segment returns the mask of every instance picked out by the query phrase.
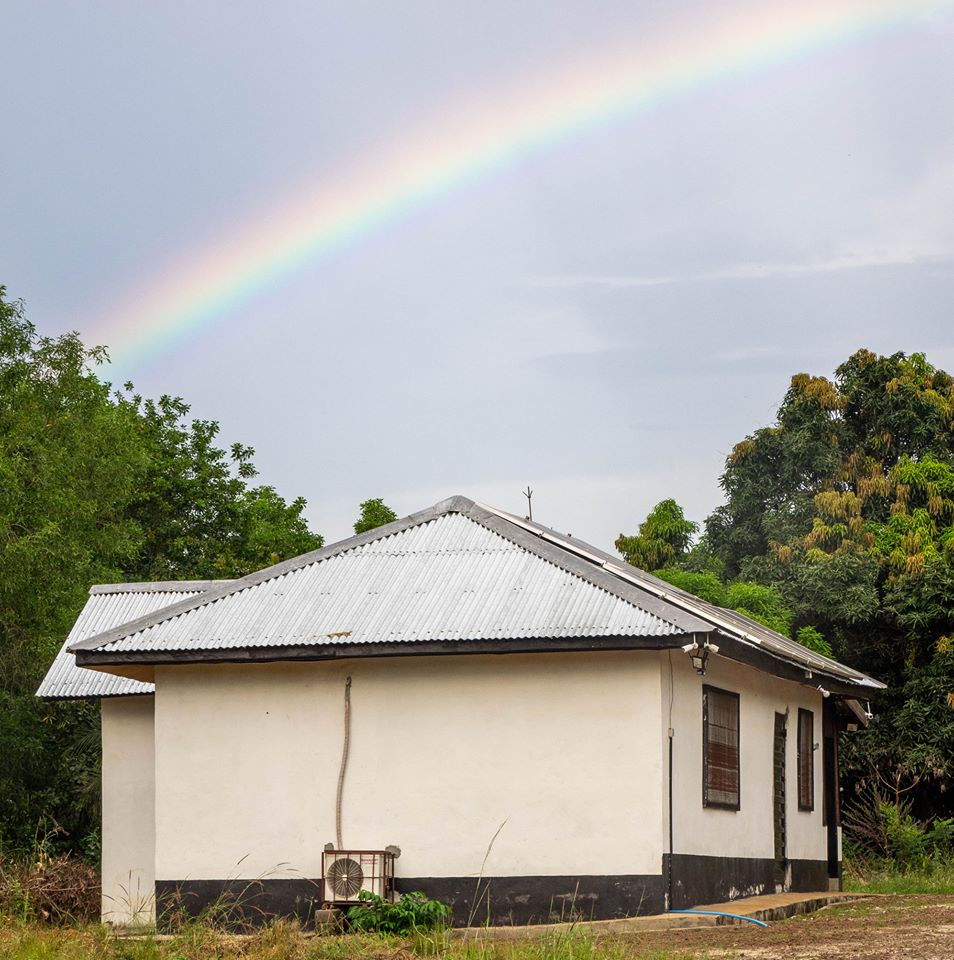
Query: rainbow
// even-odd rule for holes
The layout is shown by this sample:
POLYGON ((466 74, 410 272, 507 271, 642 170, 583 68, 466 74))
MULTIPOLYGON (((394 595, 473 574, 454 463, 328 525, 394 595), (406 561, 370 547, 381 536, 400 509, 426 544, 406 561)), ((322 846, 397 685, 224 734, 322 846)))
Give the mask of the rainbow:
POLYGON ((954 0, 796 0, 767 11, 764 3, 753 4, 741 17, 707 24, 677 24, 668 35, 644 38, 642 43, 608 51, 496 96, 482 92, 481 107, 455 109, 454 117, 421 129, 385 150, 364 168, 325 177, 206 248, 161 271, 114 308, 99 312, 88 328, 97 341, 109 344, 113 360, 127 366, 163 352, 228 317, 228 313, 307 266, 321 262, 385 226, 555 144, 620 121, 657 104, 852 40, 907 25, 954 9, 954 0))

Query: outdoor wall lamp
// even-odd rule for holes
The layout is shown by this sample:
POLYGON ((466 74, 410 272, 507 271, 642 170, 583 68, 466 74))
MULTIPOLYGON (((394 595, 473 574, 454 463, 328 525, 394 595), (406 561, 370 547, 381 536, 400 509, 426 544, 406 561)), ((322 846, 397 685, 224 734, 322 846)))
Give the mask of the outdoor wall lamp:
POLYGON ((719 647, 711 643, 707 638, 701 646, 697 640, 683 646, 682 650, 689 655, 694 670, 701 676, 705 675, 708 658, 710 653, 715 654, 719 653, 719 647))

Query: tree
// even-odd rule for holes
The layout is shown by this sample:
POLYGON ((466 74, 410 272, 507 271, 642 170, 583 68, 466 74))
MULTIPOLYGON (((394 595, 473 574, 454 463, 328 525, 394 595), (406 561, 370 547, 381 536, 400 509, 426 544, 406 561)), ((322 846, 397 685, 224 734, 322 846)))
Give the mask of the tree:
MULTIPOLYGON (((786 636, 791 636, 793 617, 792 612, 785 606, 779 593, 771 587, 747 581, 724 582, 713 572, 696 572, 674 567, 668 567, 653 571, 654 575, 717 606, 736 611, 786 636)), ((812 642, 806 645, 825 643, 821 635, 805 634, 805 638, 812 642)))
MULTIPOLYGON (((791 635, 793 615, 776 590, 763 584, 741 580, 726 582, 719 576, 720 565, 712 556, 708 542, 705 538, 690 549, 698 525, 686 519, 682 508, 674 499, 667 499, 656 505, 639 527, 639 535, 628 537, 621 534, 614 545, 629 563, 651 571, 658 577, 717 606, 735 610, 786 636, 791 635)), ((831 650, 820 633, 815 631, 798 634, 814 649, 831 650)))
POLYGON ((150 453, 136 496, 128 503, 128 512, 143 532, 143 541, 135 561, 124 569, 128 578, 142 580, 231 578, 243 575, 286 558, 313 550, 322 545, 322 537, 309 531, 302 515, 307 502, 301 497, 287 504, 271 486, 249 487, 248 482, 256 476, 252 448, 234 443, 228 453, 214 444, 220 428, 217 422, 195 419, 186 424, 189 405, 180 398, 162 396, 158 401, 146 400, 132 393, 128 383, 124 396, 137 415, 137 427, 150 453))
POLYGON ((89 818, 73 814, 74 767, 60 762, 74 736, 75 723, 90 711, 68 705, 51 715, 32 694, 84 600, 90 583, 119 579, 141 545, 141 530, 125 511, 147 459, 147 451, 135 428, 135 412, 128 404, 111 400, 108 387, 89 371, 103 353, 86 349, 75 334, 54 339, 38 337, 19 302, 7 300, 0 286, 0 757, 0 847, 24 847, 32 840, 40 816, 47 814, 80 835, 90 828, 89 818))
POLYGON ((706 520, 707 542, 730 574, 759 582, 777 590, 798 624, 819 630, 830 639, 839 658, 888 682, 891 689, 875 704, 881 719, 851 744, 852 776, 857 783, 874 772, 896 782, 899 776, 917 785, 916 798, 929 814, 951 809, 948 788, 954 775, 954 741, 933 738, 928 752, 913 717, 928 718, 936 730, 950 727, 954 673, 948 646, 954 633, 954 378, 931 365, 923 354, 880 356, 861 349, 836 369, 833 380, 803 373, 793 377, 773 425, 754 432, 734 447, 721 480, 727 501, 706 520))
POLYGON ((354 526, 354 534, 360 534, 397 520, 397 514, 379 498, 368 500, 360 504, 360 515, 354 526))
POLYGON ((699 527, 696 523, 686 520, 683 510, 674 499, 667 499, 658 503, 640 525, 638 534, 633 536, 619 535, 614 545, 630 564, 644 570, 651 570, 667 567, 684 557, 699 527))
POLYGON ((864 552, 873 549, 880 561, 888 561, 894 574, 917 572, 925 559, 951 539, 948 529, 954 514, 954 379, 930 365, 922 354, 880 357, 861 349, 837 369, 834 381, 801 373, 793 377, 774 426, 759 430, 735 446, 721 480, 728 502, 707 520, 706 529, 714 549, 736 573, 744 560, 780 548, 783 560, 791 559, 784 547, 793 545, 814 556, 864 552))
POLYGON ((253 450, 237 444, 228 454, 214 445, 219 425, 208 420, 183 424, 189 406, 177 397, 145 402, 128 388, 117 394, 94 373, 106 352, 85 347, 76 333, 56 338, 40 337, 18 301, 10 301, 0 286, 0 758, 0 852, 29 848, 40 822, 60 824, 74 848, 92 850, 96 832, 94 773, 98 747, 96 707, 86 704, 43 704, 32 695, 82 606, 92 583, 123 580, 234 577, 319 546, 322 538, 306 529, 303 498, 286 503, 271 486, 251 487, 253 450))

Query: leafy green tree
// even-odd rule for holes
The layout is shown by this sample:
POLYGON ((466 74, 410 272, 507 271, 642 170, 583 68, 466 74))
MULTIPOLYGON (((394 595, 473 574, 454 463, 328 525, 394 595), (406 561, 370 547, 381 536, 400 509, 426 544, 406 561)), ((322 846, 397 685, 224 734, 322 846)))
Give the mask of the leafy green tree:
POLYGON ((769 586, 743 581, 736 581, 728 585, 726 591, 726 606, 767 626, 771 629, 786 636, 790 636, 792 625, 792 613, 784 604, 778 592, 769 586))
POLYGON ((61 826, 61 840, 90 852, 95 841, 97 792, 98 708, 88 704, 44 704, 33 693, 95 582, 237 576, 322 544, 303 522, 304 499, 286 503, 271 486, 249 487, 255 472, 250 449, 236 444, 228 454, 214 445, 219 425, 205 420, 183 425, 189 406, 176 397, 144 402, 128 389, 117 394, 94 373, 105 351, 85 347, 76 333, 54 338, 39 336, 18 301, 10 301, 0 286, 0 851, 28 849, 40 824, 61 826))
POLYGON ((112 400, 108 387, 89 371, 103 354, 86 349, 76 335, 42 339, 25 317, 21 303, 7 300, 0 286, 0 758, 0 846, 26 847, 44 814, 82 833, 90 827, 88 818, 73 816, 74 768, 60 761, 73 738, 73 720, 84 715, 84 709, 66 706, 52 717, 32 694, 86 596, 90 583, 118 579, 141 545, 141 530, 125 511, 149 455, 136 429, 135 412, 129 404, 112 400))
MULTIPOLYGON (((657 504, 639 528, 639 534, 631 537, 620 535, 615 545, 629 563, 652 571, 656 576, 715 605, 737 611, 786 636, 791 635, 793 615, 776 589, 759 583, 739 580, 726 583, 716 571, 722 567, 711 555, 707 541, 690 549, 693 534, 698 530, 698 525, 686 519, 682 507, 674 500, 668 499, 657 504)), ((810 645, 826 644, 823 637, 816 632, 803 634, 810 645)))
POLYGON ((951 809, 944 788, 951 776, 951 753, 954 735, 954 650, 945 644, 930 663, 922 667, 904 666, 893 683, 876 704, 877 717, 867 730, 843 739, 843 762, 850 774, 850 795, 861 793, 869 786, 893 786, 897 793, 914 801, 922 816, 940 818, 951 809))
POLYGON ((287 558, 298 556, 322 547, 324 540, 321 535, 310 531, 303 516, 307 501, 301 496, 288 503, 272 486, 260 485, 242 492, 239 510, 241 521, 237 526, 230 562, 236 571, 258 570, 287 558))
POLYGON ((715 574, 708 571, 704 572, 690 571, 672 567, 652 571, 654 575, 678 587, 683 590, 719 607, 727 607, 726 592, 726 584, 715 574))
POLYGON ((738 573, 744 560, 774 551, 786 562, 794 549, 817 559, 824 555, 873 552, 891 574, 918 573, 926 559, 945 548, 954 514, 954 379, 931 366, 921 354, 878 357, 862 349, 838 368, 834 381, 802 374, 793 377, 774 426, 759 430, 735 446, 721 480, 728 501, 707 520, 706 527, 713 549, 727 562, 730 573, 738 573))
POLYGON ((954 632, 954 378, 931 365, 923 354, 880 356, 861 349, 836 369, 834 379, 801 374, 794 376, 772 426, 758 430, 735 446, 721 478, 727 501, 705 522, 708 543, 728 572, 775 588, 801 628, 811 627, 829 638, 838 657, 887 681, 891 688, 876 703, 879 720, 851 742, 849 771, 855 783, 876 775, 894 782, 905 779, 925 811, 934 815, 951 808, 949 787, 954 776, 954 741, 917 732, 920 719, 946 731, 952 719, 954 676, 947 647, 954 632))
POLYGON ((360 515, 354 526, 354 534, 360 534, 392 522, 398 519, 396 513, 379 498, 367 500, 360 505, 360 515))
POLYGON ((685 556, 699 527, 696 523, 686 520, 683 510, 674 499, 666 499, 657 504, 641 524, 637 535, 627 536, 621 533, 614 544, 616 548, 630 564, 644 570, 652 570, 672 565, 685 556))
POLYGON ((795 639, 804 646, 816 652, 828 657, 834 656, 831 646, 820 631, 813 627, 809 626, 805 626, 798 629, 795 639))
MULTIPOLYGON (((689 571, 672 567, 653 571, 654 575, 717 606, 736 611, 786 636, 791 636, 793 617, 791 611, 785 606, 779 593, 771 587, 756 583, 743 581, 725 583, 714 573, 689 571)), ((816 640, 814 634, 805 634, 806 639, 816 640)))
POLYGON ((143 542, 134 563, 125 568, 128 579, 153 580, 192 578, 203 579, 230 578, 243 575, 283 559, 321 547, 322 537, 309 531, 302 515, 307 502, 301 497, 287 504, 271 486, 249 487, 248 482, 257 475, 252 459, 255 451, 236 442, 228 452, 215 445, 220 426, 216 422, 195 419, 186 424, 190 406, 180 398, 165 396, 154 402, 131 393, 131 385, 126 385, 126 397, 137 416, 137 426, 150 454, 137 494, 128 504, 128 512, 143 531, 143 542))

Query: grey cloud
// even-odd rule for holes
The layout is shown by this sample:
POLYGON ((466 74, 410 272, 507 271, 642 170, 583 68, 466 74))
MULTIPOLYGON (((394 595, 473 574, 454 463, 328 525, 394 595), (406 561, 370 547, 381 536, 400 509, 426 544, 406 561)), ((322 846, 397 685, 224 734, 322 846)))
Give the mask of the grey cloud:
MULTIPOLYGON (((925 350, 934 361, 954 368, 950 305, 954 300, 954 123, 942 92, 954 88, 950 17, 938 17, 875 36, 860 36, 799 60, 702 88, 524 156, 437 202, 414 210, 328 260, 310 265, 165 354, 107 371, 117 383, 131 377, 145 393, 177 392, 192 400, 196 415, 221 419, 224 439, 255 445, 262 478, 288 495, 305 494, 315 526, 332 537, 347 534, 359 499, 382 495, 403 512, 457 491, 520 510, 520 488, 534 484, 541 518, 605 546, 664 496, 676 495, 697 520, 719 503, 718 473, 734 441, 771 420, 793 372, 828 373, 855 348, 925 350)), ((738 16, 763 5, 730 0, 698 2, 380 3, 297 2, 138 6, 103 1, 77 7, 14 2, 6 11, 5 73, 17 80, 0 91, 6 138, 0 191, 0 277, 45 333, 71 329, 95 336, 97 313, 172 262, 230 233, 304 185, 328 182, 354 166, 391 156, 413 132, 444 116, 466 123, 470 111, 619 43, 649 38, 678 18, 738 16)))

